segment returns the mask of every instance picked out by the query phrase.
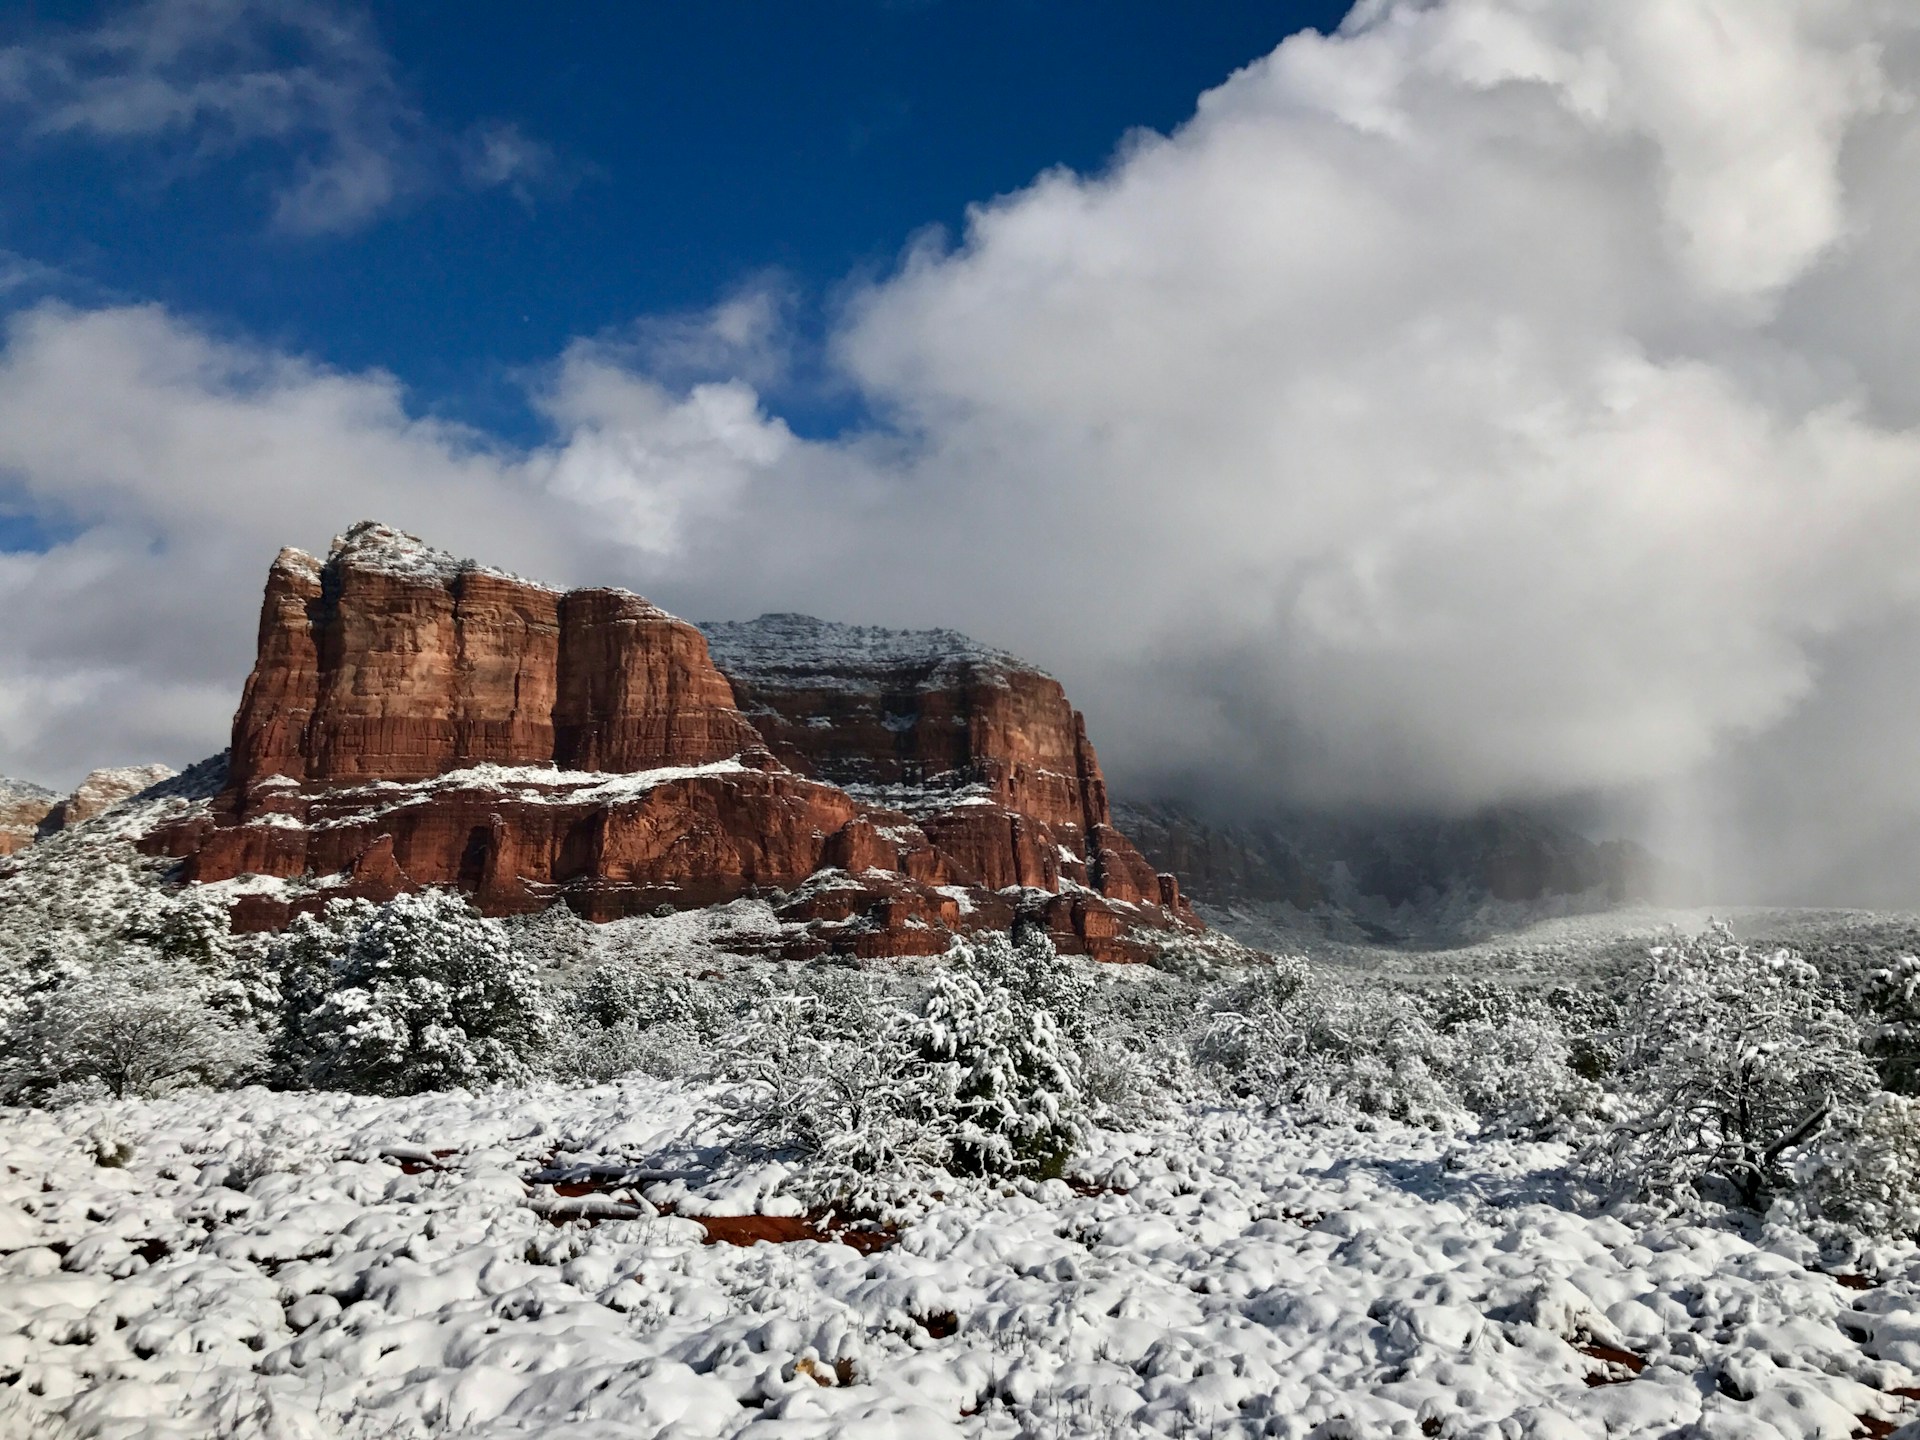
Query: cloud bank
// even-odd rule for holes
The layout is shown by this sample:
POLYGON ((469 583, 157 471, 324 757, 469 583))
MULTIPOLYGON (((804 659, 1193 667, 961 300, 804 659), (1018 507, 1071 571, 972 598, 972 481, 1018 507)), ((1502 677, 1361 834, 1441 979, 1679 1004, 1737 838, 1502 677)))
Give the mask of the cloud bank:
POLYGON ((395 383, 257 349, 153 310, 33 310, 15 317, 0 359, 0 468, 15 506, 58 519, 73 537, 49 553, 0 556, 0 770, 58 780, 94 761, 189 757, 217 741, 246 663, 258 577, 278 543, 316 544, 364 513, 554 580, 623 582, 697 618, 787 607, 882 623, 948 623, 1031 655, 1069 683, 1123 788, 1203 783, 1247 797, 1434 810, 1588 796, 1635 806, 1672 848, 1743 894, 1920 904, 1920 747, 1911 718, 1920 667, 1920 383, 1910 257, 1920 236, 1920 15, 1878 0, 1449 0, 1361 4, 1335 36, 1297 35, 1208 94, 1175 134, 1128 136, 1103 174, 1051 173, 974 211, 957 241, 926 240, 846 305, 831 360, 876 419, 833 442, 797 438, 754 387, 780 370, 777 302, 736 297, 703 321, 648 320, 643 344, 579 341, 537 383, 552 442, 522 451, 412 415, 395 383))

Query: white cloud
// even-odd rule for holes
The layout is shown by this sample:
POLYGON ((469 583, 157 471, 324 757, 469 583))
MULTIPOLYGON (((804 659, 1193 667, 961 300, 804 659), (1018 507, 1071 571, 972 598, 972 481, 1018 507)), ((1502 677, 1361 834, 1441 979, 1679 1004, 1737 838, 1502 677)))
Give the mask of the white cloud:
MULTIPOLYGON (((797 607, 885 623, 948 623, 1028 653, 1066 678, 1122 785, 1201 773, 1245 795, 1438 807, 1592 794, 1655 798, 1673 834, 1776 893, 1860 883, 1860 862, 1820 869, 1761 839, 1792 826, 1834 855, 1883 856, 1878 886, 1910 892, 1920 795, 1886 784, 1871 805, 1846 798, 1870 776, 1920 773, 1896 670, 1920 651, 1910 536, 1920 532, 1920 315, 1906 272, 1920 225, 1920 14, 1876 1, 1454 0, 1363 6, 1335 37, 1297 36, 1208 95, 1176 134, 1132 136, 1102 175, 1055 172, 975 212, 956 248, 925 244, 854 300, 833 349, 882 422, 832 445, 792 435, 752 386, 779 348, 778 310, 747 295, 701 320, 653 322, 633 341, 576 344, 543 381, 553 444, 525 454, 410 417, 394 385, 214 342, 159 313, 39 311, 17 327, 0 368, 0 469, 87 529, 70 549, 7 563, 69 598, 62 615, 0 639, 0 684, 124 667, 129 686, 215 695, 243 666, 253 589, 270 550, 374 512, 501 563, 562 579, 621 579, 694 616, 797 607), (129 620, 112 589, 159 596, 129 620)), ((57 698, 49 720, 0 712, 0 769, 79 768, 57 698)))
POLYGON ((457 138, 445 136, 422 114, 361 10, 332 0, 141 0, 86 28, 42 30, 0 51, 0 102, 26 112, 29 132, 41 139, 84 139, 164 155, 177 173, 247 148, 277 150, 287 157, 274 191, 272 218, 277 228, 301 234, 347 231, 363 226, 403 197, 431 188, 453 173, 474 189, 507 188, 524 200, 567 176, 553 150, 507 123, 484 122, 457 138))

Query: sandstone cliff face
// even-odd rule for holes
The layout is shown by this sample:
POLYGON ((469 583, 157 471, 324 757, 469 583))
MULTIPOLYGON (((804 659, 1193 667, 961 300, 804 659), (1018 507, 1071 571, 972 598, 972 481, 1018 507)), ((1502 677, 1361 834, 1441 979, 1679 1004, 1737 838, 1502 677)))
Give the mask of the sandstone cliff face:
POLYGON ((54 792, 32 783, 0 777, 0 856, 16 853, 34 843, 40 826, 61 798, 54 792))
POLYGON ((163 764, 102 769, 91 772, 74 791, 63 797, 41 786, 0 777, 0 856, 16 853, 48 835, 82 823, 130 797, 175 776, 176 772, 163 764))
POLYGON ((751 727, 735 714, 730 690, 707 658, 704 638, 693 628, 633 595, 612 591, 561 592, 447 557, 384 527, 362 524, 342 538, 324 565, 299 551, 283 550, 270 569, 256 661, 234 727, 232 774, 236 791, 277 775, 300 781, 419 780, 474 765, 554 763, 564 768, 621 772, 722 759, 759 742, 751 727))
POLYGON ((84 823, 124 800, 174 777, 178 773, 170 767, 158 764, 101 769, 91 772, 73 792, 56 805, 42 824, 42 832, 46 833, 84 823))
POLYGON ((755 621, 705 625, 715 660, 775 755, 793 769, 831 781, 868 800, 909 813, 968 882, 987 888, 1085 886, 1111 898, 1179 907, 1177 895, 1112 825, 1106 785, 1084 724, 1056 680, 1009 655, 982 647, 951 631, 902 631, 834 624, 803 615, 773 614, 755 621))
POLYGON ((731 674, 715 664, 701 631, 624 591, 557 591, 450 557, 385 527, 363 523, 338 540, 326 561, 284 550, 270 569, 255 664, 236 717, 228 782, 208 813, 149 836, 148 849, 185 858, 188 879, 210 885, 260 876, 286 885, 239 884, 236 918, 250 928, 272 927, 334 895, 382 897, 424 885, 459 885, 491 914, 532 910, 562 900, 592 919, 707 905, 754 893, 772 897, 784 922, 783 953, 934 954, 958 931, 1035 915, 1070 949, 1123 960, 1142 953, 1136 930, 1196 925, 1170 876, 1160 877, 1111 825, 1104 783, 1082 721, 1050 677, 955 637, 869 631, 865 659, 820 641, 833 628, 792 616, 715 630, 731 674))

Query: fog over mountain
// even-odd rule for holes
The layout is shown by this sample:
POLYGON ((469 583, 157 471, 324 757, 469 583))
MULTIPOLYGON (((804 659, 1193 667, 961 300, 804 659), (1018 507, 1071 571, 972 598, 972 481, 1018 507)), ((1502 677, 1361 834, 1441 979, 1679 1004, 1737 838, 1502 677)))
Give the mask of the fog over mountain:
POLYGON ((703 316, 657 317, 575 343, 527 383, 550 434, 529 448, 421 414, 388 375, 342 371, 152 306, 42 306, 15 315, 0 353, 0 494, 59 538, 48 550, 0 553, 0 771, 64 787, 96 765, 193 759, 220 745, 249 659, 261 575, 280 544, 312 548, 367 514, 545 580, 628 585, 684 616, 799 610, 852 621, 953 627, 1046 665, 1086 708, 1117 793, 1452 815, 1495 804, 1572 807, 1705 875, 1715 898, 1920 905, 1920 371, 1911 260, 1920 232, 1920 12, 1892 0, 1362 1, 1336 35, 1299 34, 1206 94, 1177 132, 1124 136, 1103 173, 1048 172, 839 296, 824 352, 799 346, 784 323, 789 296, 748 288, 703 316), (836 438, 801 438, 780 419, 779 394, 796 377, 845 388, 868 418, 836 438))

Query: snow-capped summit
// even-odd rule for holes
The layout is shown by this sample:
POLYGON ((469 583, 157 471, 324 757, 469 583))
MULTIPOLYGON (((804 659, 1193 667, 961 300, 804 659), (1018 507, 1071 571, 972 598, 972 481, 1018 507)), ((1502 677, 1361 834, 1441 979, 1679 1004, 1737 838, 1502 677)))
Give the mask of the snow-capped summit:
MULTIPOLYGON (((475 573, 493 576, 544 589, 553 588, 435 547, 410 533, 371 519, 357 522, 332 540, 327 561, 392 575, 445 582, 463 574, 475 573)), ((320 562, 301 551, 282 552, 309 560, 316 568, 320 562)))

